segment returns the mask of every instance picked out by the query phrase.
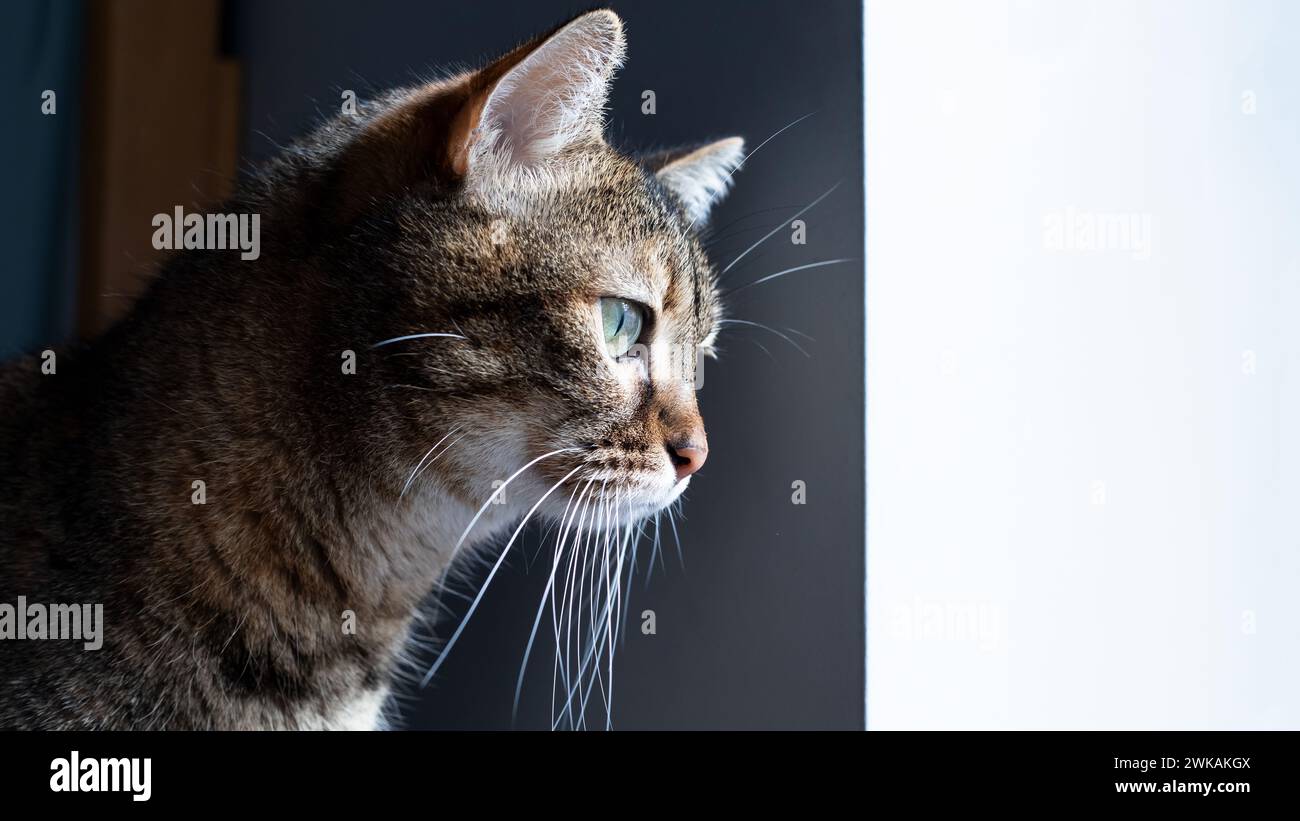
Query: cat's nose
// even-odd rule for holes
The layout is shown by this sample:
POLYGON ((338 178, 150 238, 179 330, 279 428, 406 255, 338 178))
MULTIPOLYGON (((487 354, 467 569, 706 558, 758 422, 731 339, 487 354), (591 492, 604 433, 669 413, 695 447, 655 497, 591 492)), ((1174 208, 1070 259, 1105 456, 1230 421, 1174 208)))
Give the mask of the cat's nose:
POLYGON ((670 439, 666 444, 670 458, 675 468, 677 480, 679 481, 695 473, 702 467, 706 460, 708 452, 707 442, 702 429, 696 429, 690 435, 676 439, 670 439))

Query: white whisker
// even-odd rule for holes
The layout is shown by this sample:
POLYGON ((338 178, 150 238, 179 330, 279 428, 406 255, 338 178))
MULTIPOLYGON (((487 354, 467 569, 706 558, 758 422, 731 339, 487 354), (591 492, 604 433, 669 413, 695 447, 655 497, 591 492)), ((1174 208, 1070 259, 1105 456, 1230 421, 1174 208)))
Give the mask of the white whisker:
MULTIPOLYGON (((499 556, 463 618, 421 683, 424 687, 443 663, 468 623, 480 602, 484 593, 505 559, 511 546, 532 515, 552 492, 581 468, 579 466, 550 488, 530 509, 499 556)), ((452 553, 453 557, 463 541, 486 508, 505 487, 528 468, 544 459, 573 449, 558 449, 533 460, 518 470, 500 487, 493 494, 468 525, 452 553)))
MULTIPOLYGON (((613 578, 613 594, 617 599, 616 609, 608 629, 614 631, 614 624, 621 624, 621 636, 625 639, 626 614, 628 610, 628 604, 619 587, 623 571, 625 557, 630 543, 633 552, 632 561, 628 571, 627 592, 630 597, 632 575, 635 569, 635 548, 636 544, 632 531, 632 525, 627 525, 625 529, 623 538, 620 542, 613 578)), ((612 633, 608 635, 609 657, 609 701, 610 707, 607 713, 606 730, 612 730, 612 722, 614 683, 614 669, 613 664, 615 648, 615 637, 612 633)), ((635 538, 639 540, 639 530, 635 538)))
POLYGON ((568 551, 568 564, 563 575, 563 589, 557 602, 554 590, 551 597, 551 608, 555 647, 555 661, 552 678, 552 727, 555 723, 556 686, 557 680, 567 692, 568 686, 568 666, 567 643, 562 647, 560 637, 565 620, 566 606, 571 590, 571 579, 580 541, 583 537, 583 529, 588 512, 591 508, 592 498, 586 496, 594 480, 594 476, 588 482, 583 492, 585 499, 579 514, 577 527, 574 531, 574 538, 568 551))
POLYGON ((566 452, 575 452, 575 448, 561 448, 538 457, 521 467, 499 486, 493 492, 476 513, 461 535, 452 551, 452 556, 456 555, 470 532, 486 510, 505 489, 511 483, 530 467, 547 458, 566 452))
MULTIPOLYGON (((594 518, 598 505, 594 496, 588 499, 574 544, 570 551, 568 567, 564 579, 565 584, 559 608, 559 615, 556 628, 557 662, 562 662, 561 677, 566 693, 570 688, 570 667, 572 635, 573 631, 572 608, 575 597, 574 583, 590 540, 591 527, 588 523, 585 534, 583 530, 587 511, 591 511, 594 518), (563 644, 560 643, 560 629, 563 628, 564 636, 563 644)), ((553 717, 552 729, 569 713, 569 702, 566 700, 565 707, 557 719, 553 717)))
POLYGON ((785 340, 806 357, 811 358, 810 354, 787 335, 769 326, 759 323, 746 320, 734 319, 723 319, 718 321, 718 325, 731 324, 736 324, 760 328, 775 334, 785 340))
POLYGON ((659 558, 661 568, 666 574, 666 568, 662 556, 659 551, 660 541, 660 512, 656 510, 655 517, 655 531, 652 546, 652 552, 648 563, 647 574, 647 590, 653 574, 653 568, 656 556, 660 557, 659 558))
MULTIPOLYGON (((608 622, 613 602, 613 598, 608 598, 604 603, 602 614, 597 615, 595 603, 591 604, 590 621, 590 641, 582 660, 577 678, 577 687, 581 687, 584 672, 589 664, 592 665, 592 672, 585 690, 581 695, 579 706, 579 721, 585 727, 585 711, 593 688, 598 684, 602 685, 600 691, 608 713, 613 707, 606 693, 600 667, 600 661, 607 644, 606 638, 610 638, 608 630, 598 642, 596 630, 600 622, 608 622)), ((607 551, 611 542, 613 525, 607 524, 604 536, 607 551)), ((618 493, 616 489, 614 505, 618 504, 618 493)), ((608 568, 607 557, 603 565, 608 568)), ((593 564, 593 581, 595 569, 593 564)))
POLYGON ((725 296, 730 296, 743 290, 786 275, 804 270, 812 269, 820 267, 854 261, 852 258, 840 258, 801 265, 768 275, 725 292, 725 296))
POLYGON ((373 349, 403 341, 422 338, 455 338, 465 340, 468 338, 460 334, 446 333, 419 333, 396 337, 373 344, 370 349, 373 349))
POLYGON ((719 272, 723 275, 748 254, 772 236, 784 228, 800 216, 817 205, 838 188, 841 182, 837 182, 828 190, 789 219, 783 222, 744 251, 719 272))
POLYGON ((679 559, 679 563, 684 571, 684 560, 682 554, 680 541, 679 539, 672 508, 670 505, 667 511, 679 559))
POLYGON ((579 490, 576 486, 570 496, 560 520, 560 527, 552 570, 549 576, 546 587, 541 598, 520 667, 512 709, 512 725, 517 717, 518 707, 526 668, 548 598, 553 590, 563 545, 564 525, 579 490))
MULTIPOLYGON (((586 576, 587 555, 599 529, 603 527, 607 513, 607 503, 604 499, 604 491, 608 480, 602 480, 600 498, 596 500, 596 514, 593 518, 593 526, 589 528, 584 541, 581 554, 574 557, 570 564, 570 579, 566 590, 567 608, 562 608, 566 615, 565 656, 565 668, 566 696, 563 709, 560 714, 559 721, 568 716, 570 728, 577 729, 578 720, 573 710, 574 694, 580 691, 585 660, 582 645, 581 606, 577 604, 582 597, 586 576), (577 634, 578 665, 575 677, 569 677, 569 665, 573 655, 571 651, 575 626, 577 634), (572 590, 575 580, 578 586, 576 591, 572 590), (597 520, 600 524, 594 525, 597 520)), ((552 730, 558 725, 553 724, 552 730)))
POLYGON ((632 581, 637 570, 637 553, 639 544, 643 534, 640 527, 630 546, 631 554, 630 560, 627 565, 628 569, 626 585, 622 603, 620 634, 620 642, 625 648, 626 644, 627 625, 630 606, 632 581))
MULTIPOLYGON (((807 119, 817 112, 811 112, 798 118, 779 129, 763 141, 756 147, 744 155, 732 170, 723 178, 724 182, 732 177, 735 173, 743 168, 745 163, 766 145, 782 133, 800 122, 807 119)), ((688 227, 688 230, 693 227, 699 217, 695 217, 688 227)))
MULTIPOLYGON (((461 426, 459 425, 455 427, 435 443, 424 456, 412 471, 401 492, 398 497, 403 497, 411 485, 421 468, 438 447, 449 437, 458 431, 461 426)), ((442 454, 436 457, 432 461, 436 461, 442 454)))

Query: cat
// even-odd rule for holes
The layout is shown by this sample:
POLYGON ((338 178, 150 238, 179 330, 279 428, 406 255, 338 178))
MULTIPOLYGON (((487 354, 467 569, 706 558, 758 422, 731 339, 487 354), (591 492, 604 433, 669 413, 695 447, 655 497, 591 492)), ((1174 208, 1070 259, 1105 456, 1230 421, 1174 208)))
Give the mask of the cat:
POLYGON ((666 363, 711 352, 723 309, 698 234, 745 156, 739 137, 637 159, 614 151, 603 138, 606 97, 625 50, 623 23, 611 10, 582 14, 476 71, 386 94, 330 119, 244 182, 224 212, 260 214, 261 254, 252 261, 223 250, 175 251, 125 319, 88 343, 7 363, 0 373, 0 601, 103 604, 102 648, 88 651, 76 641, 0 639, 0 727, 55 729, 364 729, 385 727, 385 706, 420 607, 456 554, 496 543, 532 513, 573 533, 595 525, 568 512, 599 506, 606 528, 626 528, 673 503, 707 459, 707 442, 692 385, 666 363))

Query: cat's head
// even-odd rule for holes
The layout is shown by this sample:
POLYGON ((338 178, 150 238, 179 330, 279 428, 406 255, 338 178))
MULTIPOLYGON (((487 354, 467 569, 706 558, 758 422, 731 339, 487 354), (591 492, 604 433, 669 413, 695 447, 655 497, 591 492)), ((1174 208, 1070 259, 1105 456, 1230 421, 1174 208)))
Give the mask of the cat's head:
POLYGON ((476 506, 525 465, 539 459, 499 494, 511 508, 525 509, 554 487, 541 511, 557 518, 576 495, 604 501, 618 521, 632 522, 673 502, 702 464, 709 449, 695 394, 697 358, 710 352, 721 319, 714 274, 696 236, 744 156, 740 138, 648 158, 627 157, 608 146, 603 135, 605 99, 625 49, 622 21, 609 10, 585 14, 479 70, 392 95, 362 108, 328 173, 328 195, 317 206, 343 229, 343 240, 331 241, 336 266, 367 272, 366 326, 382 345, 371 350, 366 366, 376 368, 403 423, 394 425, 393 479, 405 485, 425 455, 416 484, 434 481, 476 506))

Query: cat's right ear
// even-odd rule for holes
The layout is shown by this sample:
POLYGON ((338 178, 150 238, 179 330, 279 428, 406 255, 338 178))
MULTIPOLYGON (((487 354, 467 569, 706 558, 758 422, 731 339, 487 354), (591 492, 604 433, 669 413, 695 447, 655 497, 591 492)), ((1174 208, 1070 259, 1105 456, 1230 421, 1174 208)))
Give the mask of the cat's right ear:
POLYGON ((654 173, 659 182, 676 197, 694 226, 705 224, 713 207, 726 195, 731 183, 731 178, 745 160, 744 141, 741 137, 732 137, 694 148, 662 151, 642 158, 641 165, 654 173))
POLYGON ((603 141, 604 110, 613 75, 624 59, 625 43, 621 19, 611 10, 599 10, 582 14, 551 32, 519 47, 484 68, 446 82, 429 84, 375 117, 346 154, 342 177, 346 202, 358 207, 382 192, 423 179, 458 187, 496 203, 527 196, 529 191, 545 184, 547 167, 563 150, 584 141, 603 141))

